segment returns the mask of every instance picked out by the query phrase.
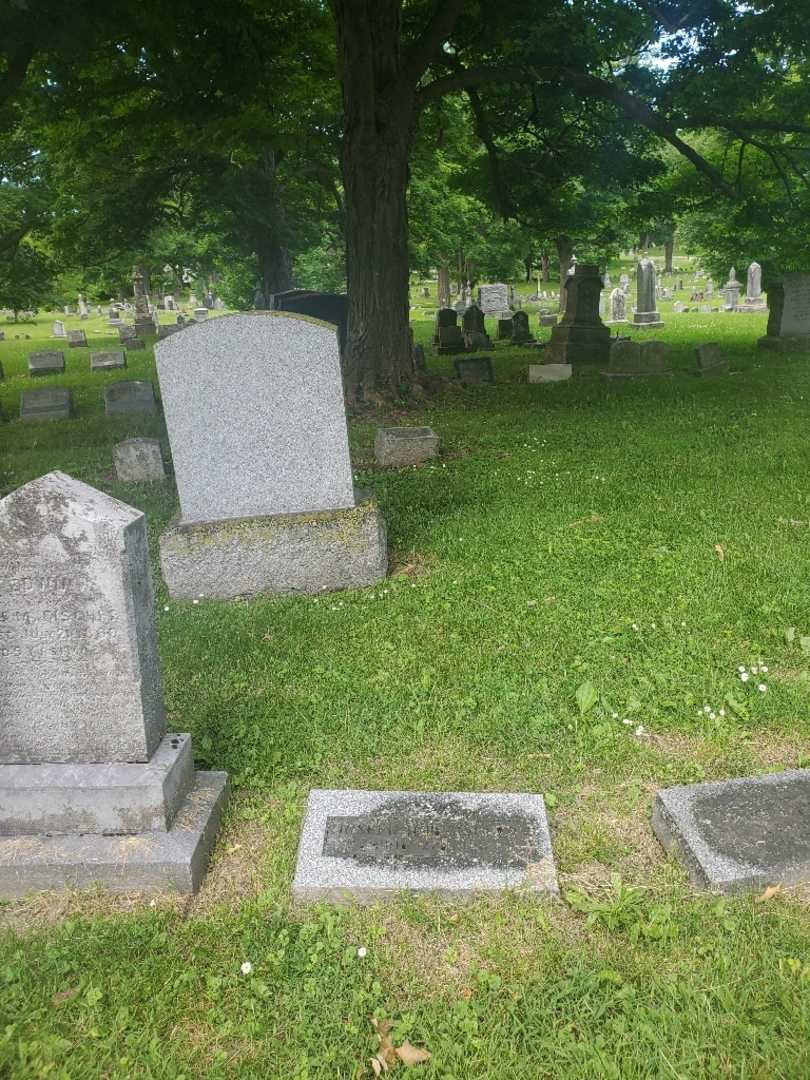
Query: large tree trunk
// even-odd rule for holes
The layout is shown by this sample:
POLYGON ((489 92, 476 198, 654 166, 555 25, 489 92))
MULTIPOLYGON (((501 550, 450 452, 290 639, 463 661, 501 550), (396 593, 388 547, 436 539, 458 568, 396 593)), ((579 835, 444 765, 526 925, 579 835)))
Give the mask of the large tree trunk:
POLYGON ((449 268, 446 264, 438 267, 437 278, 437 302, 439 308, 447 308, 450 304, 450 277, 449 268))
POLYGON ((543 252, 540 256, 540 265, 542 273, 542 280, 546 283, 550 281, 550 258, 547 252, 543 252))
POLYGON ((568 275, 568 271, 571 265, 573 254, 573 244, 570 237, 563 235, 557 237, 555 242, 558 255, 559 264, 560 286, 560 313, 565 312, 566 295, 566 291, 565 287, 568 275))
POLYGON ((292 288, 292 263, 289 250, 279 242, 276 230, 260 229, 256 243, 260 283, 260 287, 267 303, 272 294, 285 291, 292 288))
POLYGON ((664 273, 670 275, 674 273, 673 265, 674 245, 674 229, 666 236, 664 247, 665 262, 664 269, 664 273))

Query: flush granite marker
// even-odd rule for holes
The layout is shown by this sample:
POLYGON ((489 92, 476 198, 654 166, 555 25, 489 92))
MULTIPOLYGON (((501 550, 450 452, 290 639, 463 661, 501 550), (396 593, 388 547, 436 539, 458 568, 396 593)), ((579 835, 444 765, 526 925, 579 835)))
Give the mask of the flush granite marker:
POLYGON ((379 465, 391 467, 404 467, 420 463, 436 456, 440 439, 430 427, 399 427, 397 428, 377 428, 375 440, 375 459, 379 465))
POLYGON ((762 889, 771 884, 793 885, 810 882, 810 770, 795 770, 758 777, 680 786, 657 791, 653 810, 653 829, 664 847, 684 860, 691 880, 699 888, 714 892, 735 893, 762 889))
POLYGON ((189 326, 184 332, 157 343, 155 352, 181 510, 160 540, 161 566, 171 596, 189 599, 201 594, 216 599, 291 592, 311 593, 373 584, 387 574, 385 525, 373 499, 354 492, 336 331, 334 327, 293 313, 275 311, 225 316, 189 326))
POLYGON ((370 902, 394 896, 403 890, 437 894, 449 899, 462 899, 515 887, 536 894, 558 894, 558 886, 544 802, 540 795, 524 794, 389 792, 317 789, 310 792, 299 848, 292 896, 299 901, 370 902))
POLYGON ((190 735, 166 735, 144 514, 62 473, 53 472, 22 487, 0 501, 0 609, 4 614, 0 627, 0 898, 15 897, 34 890, 102 884, 123 891, 163 888, 192 893, 199 884, 226 794, 225 773, 194 774, 190 735))

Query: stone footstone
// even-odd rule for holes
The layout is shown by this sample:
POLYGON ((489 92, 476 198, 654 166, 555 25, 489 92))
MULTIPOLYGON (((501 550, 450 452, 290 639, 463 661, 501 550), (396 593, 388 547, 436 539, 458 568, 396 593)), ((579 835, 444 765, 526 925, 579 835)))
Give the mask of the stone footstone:
POLYGON ((167 477, 159 440, 150 438, 131 438, 115 445, 113 449, 113 461, 117 479, 122 482, 137 483, 161 481, 167 477))
POLYGON ((559 320, 559 316, 554 314, 541 314, 539 318, 540 324, 543 327, 553 327, 557 325, 559 320))
POLYGON ((64 353, 60 351, 48 351, 46 352, 37 352, 29 354, 27 361, 28 370, 31 377, 65 373, 65 360, 64 353))
POLYGON ((486 356, 472 356, 454 361, 454 366, 457 378, 461 381, 468 384, 494 384, 495 378, 491 358, 486 356))
POLYGON ((185 522, 177 517, 159 539, 161 570, 172 598, 192 600, 201 594, 214 600, 265 595, 310 594, 370 586, 385 578, 387 570, 387 544, 385 522, 372 496, 358 494, 358 505, 349 509, 204 522, 185 522))
POLYGON ((399 428, 379 428, 376 433, 374 453, 378 465, 393 467, 404 467, 416 464, 437 456, 440 439, 430 427, 401 427, 399 428))
POLYGON ((753 778, 679 786, 658 791, 655 797, 652 822, 654 831, 666 850, 678 855, 685 863, 691 880, 699 888, 713 892, 734 893, 760 890, 771 884, 794 885, 810 881, 810 770, 794 770, 753 778))
POLYGON ((710 342, 697 347, 695 351, 697 362, 697 374, 702 375, 727 374, 729 370, 729 363, 722 351, 720 344, 715 342, 710 342))
POLYGON ((108 370, 126 368, 127 364, 125 351, 121 350, 105 351, 95 352, 91 354, 91 371, 100 370, 108 370))
POLYGON ((169 831, 156 830, 129 835, 109 836, 96 834, 59 836, 42 835, 0 838, 0 899, 22 898, 31 892, 102 887, 111 892, 165 892, 187 895, 196 893, 203 879, 227 799, 228 783, 225 772, 197 772, 193 784, 169 831))
POLYGON ((105 414, 109 416, 126 415, 157 412, 157 407, 153 385, 150 381, 134 380, 123 380, 104 387, 105 414))
POLYGON ((540 795, 523 794, 390 792, 315 789, 310 792, 300 842, 292 892, 294 900, 369 903, 396 896, 403 891, 432 894, 451 900, 471 899, 480 894, 518 888, 534 895, 558 895, 557 878, 544 802, 540 795))
POLYGON ((140 351, 145 350, 145 343, 142 338, 133 337, 126 340, 127 351, 140 351))
POLYGON ((572 365, 566 364, 548 363, 550 364, 535 364, 529 365, 528 374, 528 382, 532 384, 566 381, 572 377, 572 365))
POLYGON ((81 330, 70 330, 67 332, 68 344, 68 348, 83 347, 87 347, 88 345, 85 331, 81 330))
POLYGON ((50 387, 41 389, 23 391, 20 401, 20 419, 25 422, 33 422, 68 419, 72 416, 73 410, 72 392, 69 388, 50 387))

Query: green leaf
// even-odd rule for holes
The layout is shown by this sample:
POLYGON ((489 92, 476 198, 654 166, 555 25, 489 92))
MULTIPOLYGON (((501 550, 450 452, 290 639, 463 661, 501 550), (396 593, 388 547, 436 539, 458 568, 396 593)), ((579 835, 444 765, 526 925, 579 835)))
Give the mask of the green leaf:
POLYGON ((576 691, 575 697, 580 711, 580 715, 585 715, 596 703, 598 699, 598 694, 594 685, 589 681, 580 685, 576 691))
POLYGON ((747 720, 749 715, 747 707, 743 703, 739 701, 731 694, 727 694, 725 697, 725 703, 733 713, 741 719, 747 720))

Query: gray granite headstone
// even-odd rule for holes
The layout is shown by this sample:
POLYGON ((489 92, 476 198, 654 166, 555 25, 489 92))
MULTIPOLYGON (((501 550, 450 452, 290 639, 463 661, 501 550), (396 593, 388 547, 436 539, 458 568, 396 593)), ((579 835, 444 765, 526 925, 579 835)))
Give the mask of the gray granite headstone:
POLYGON ((438 327, 438 352, 441 354, 452 354, 464 351, 465 347, 465 339, 460 329, 455 325, 443 325, 438 327))
POLYGON ((454 360, 454 366, 457 377, 463 382, 472 384, 495 383, 495 378, 491 358, 486 356, 471 356, 466 358, 454 360))
POLYGON ((157 412, 157 407, 153 386, 150 381, 136 380, 124 380, 104 386, 105 413, 109 416, 157 412))
POLYGON ((27 364, 30 376, 34 376, 65 373, 65 357, 62 351, 46 351, 44 352, 36 352, 29 354, 27 364))
POLYGON ((512 338, 513 344, 524 344, 533 343, 535 340, 531 334, 528 314, 524 311, 517 311, 513 317, 512 338))
POLYGON ((479 289, 478 305, 484 314, 495 314, 508 311, 510 307, 509 298, 509 286, 503 283, 482 285, 479 289))
POLYGON ((65 338, 66 334, 64 322, 60 320, 54 320, 52 328, 52 337, 65 338))
POLYGON ((656 793, 653 811, 653 829, 664 847, 683 858, 694 885, 714 892, 735 893, 760 889, 772 884, 792 885, 810 882, 810 770, 795 770, 758 777, 680 786, 661 790, 656 793))
POLYGON ((159 440, 141 437, 127 439, 113 447, 113 461, 117 479, 122 482, 137 483, 159 481, 165 479, 166 473, 159 440))
POLYGON ((53 472, 16 490, 0 502, 0 550, 4 572, 0 581, 0 601, 4 610, 0 691, 0 762, 57 762, 144 761, 153 753, 165 730, 144 514, 60 472, 53 472))
POLYGON ((535 894, 557 894, 558 886, 544 802, 538 794, 431 793, 397 791, 315 790, 310 792, 300 843, 292 896, 298 901, 369 902, 396 896, 401 891, 437 894, 448 899, 463 899, 512 888, 535 894))
POLYGON ((637 296, 636 309, 633 315, 633 323, 640 326, 653 327, 660 327, 663 323, 657 310, 656 301, 656 269, 653 260, 648 258, 642 258, 637 265, 637 296))
POLYGON ((80 347, 87 347, 87 340, 85 330, 70 330, 67 332, 68 344, 69 348, 80 347))
POLYGON ((511 340, 513 335, 513 319, 512 314, 502 314, 497 320, 497 333, 496 335, 498 340, 511 340))
POLYGON ((630 339, 614 339, 611 343, 608 368, 601 374, 608 379, 634 378, 647 376, 671 374, 669 366, 670 346, 663 342, 653 341, 640 342, 630 339))
POLYGON ((199 307, 194 309, 194 313, 193 314, 195 322, 200 322, 205 321, 208 317, 209 313, 209 309, 205 307, 199 307))
POLYGON ((221 316, 157 343, 156 357, 183 521, 196 522, 355 507, 355 500, 336 334, 334 328, 283 312, 221 316))
POLYGON ((90 366, 92 370, 108 370, 125 368, 127 366, 125 350, 114 350, 112 351, 101 351, 92 353, 90 366))
POLYGON ((62 387, 49 387, 41 389, 22 391, 20 402, 20 417, 22 421, 27 422, 45 421, 67 419, 71 417, 73 409, 72 394, 70 389, 62 387))
POLYGON ((400 427, 398 428, 377 428, 375 443, 375 459, 379 465, 391 467, 403 467, 420 463, 436 456, 440 439, 430 427, 400 427))

